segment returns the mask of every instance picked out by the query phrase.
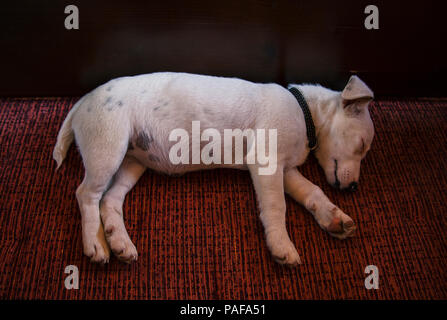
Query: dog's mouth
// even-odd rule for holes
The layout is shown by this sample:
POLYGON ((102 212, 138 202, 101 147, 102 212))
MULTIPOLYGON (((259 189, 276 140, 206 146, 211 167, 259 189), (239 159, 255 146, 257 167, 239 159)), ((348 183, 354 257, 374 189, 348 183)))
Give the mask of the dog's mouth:
POLYGON ((337 175, 338 166, 338 162, 337 159, 334 159, 335 168, 334 169, 334 175, 335 179, 334 186, 336 189, 340 189, 340 182, 337 175))

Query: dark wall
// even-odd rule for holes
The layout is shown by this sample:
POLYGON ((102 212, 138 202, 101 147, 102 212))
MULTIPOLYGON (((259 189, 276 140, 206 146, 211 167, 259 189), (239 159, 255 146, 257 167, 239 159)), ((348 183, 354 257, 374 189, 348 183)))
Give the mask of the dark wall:
POLYGON ((446 5, 441 1, 423 1, 416 4, 406 1, 319 1, 256 0, 248 1, 207 1, 203 0, 177 1, 125 1, 121 0, 23 1, 1 2, 0 37, 0 95, 79 95, 114 77, 160 71, 180 71, 216 75, 241 77, 253 81, 286 83, 291 82, 318 82, 336 89, 341 89, 350 74, 355 73, 365 80, 378 95, 435 96, 446 96, 445 75, 447 70, 446 55, 446 5), (364 26, 364 8, 369 4, 376 4, 380 11, 380 30, 366 30, 364 26), (70 4, 77 5, 80 11, 80 30, 66 30, 64 8, 70 4))

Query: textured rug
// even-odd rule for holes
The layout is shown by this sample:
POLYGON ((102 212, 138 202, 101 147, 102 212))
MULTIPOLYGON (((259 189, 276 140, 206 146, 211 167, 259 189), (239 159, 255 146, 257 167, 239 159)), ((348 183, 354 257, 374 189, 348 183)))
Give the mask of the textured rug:
POLYGON ((82 253, 80 216, 74 192, 84 176, 79 152, 72 146, 62 167, 56 173, 52 153, 59 127, 76 98, 1 98, 0 106, 0 299, 447 299, 447 293, 447 210, 445 193, 447 185, 447 100, 383 100, 374 102, 370 108, 377 132, 371 151, 363 162, 359 191, 352 194, 339 192, 331 188, 313 157, 300 169, 303 174, 323 189, 330 199, 355 220, 359 229, 355 237, 344 241, 330 237, 299 204, 287 197, 287 227, 304 263, 292 270, 276 264, 270 256, 265 244, 254 192, 248 173, 234 170, 217 170, 193 173, 180 177, 170 177, 147 171, 127 197, 124 208, 126 227, 139 252, 138 262, 128 266, 113 258, 107 266, 91 264, 82 253), (64 286, 66 265, 76 265, 79 270, 79 290, 67 290, 64 286), (366 265, 376 265, 379 270, 379 290, 367 290, 364 286, 366 265))

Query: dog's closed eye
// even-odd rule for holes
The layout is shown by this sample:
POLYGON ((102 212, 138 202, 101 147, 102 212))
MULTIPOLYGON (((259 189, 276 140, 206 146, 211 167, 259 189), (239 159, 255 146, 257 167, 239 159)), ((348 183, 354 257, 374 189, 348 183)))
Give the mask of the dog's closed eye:
POLYGON ((361 155, 363 154, 365 150, 365 145, 364 140, 365 139, 361 138, 361 144, 354 150, 356 150, 355 153, 361 155))

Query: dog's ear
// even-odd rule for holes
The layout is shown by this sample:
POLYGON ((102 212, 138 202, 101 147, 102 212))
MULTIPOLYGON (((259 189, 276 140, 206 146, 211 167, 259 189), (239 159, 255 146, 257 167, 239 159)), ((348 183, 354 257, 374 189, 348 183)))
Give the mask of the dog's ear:
POLYGON ((368 107, 369 103, 374 97, 372 90, 357 76, 353 75, 350 78, 347 84, 341 94, 343 107, 348 114, 358 115, 365 109, 368 107))
POLYGON ((345 100, 351 100, 364 99, 368 98, 369 99, 373 99, 374 95, 370 88, 358 77, 354 75, 350 77, 350 78, 342 93, 342 98, 345 100))

